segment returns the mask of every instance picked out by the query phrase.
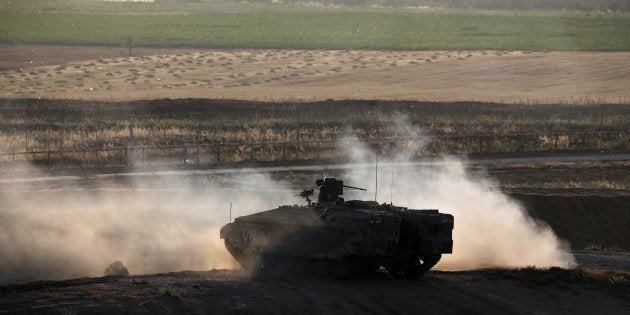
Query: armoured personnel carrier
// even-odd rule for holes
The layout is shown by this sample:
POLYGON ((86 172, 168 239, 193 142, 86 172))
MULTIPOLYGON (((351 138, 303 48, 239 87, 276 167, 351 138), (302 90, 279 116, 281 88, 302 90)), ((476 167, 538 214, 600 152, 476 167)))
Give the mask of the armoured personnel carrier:
POLYGON ((344 185, 342 181, 332 178, 325 178, 316 180, 319 191, 317 202, 312 201, 313 189, 304 190, 299 196, 305 197, 308 205, 300 206, 283 206, 270 210, 239 217, 221 228, 220 237, 224 239, 226 248, 243 267, 258 270, 284 270, 327 274, 339 278, 346 278, 362 272, 385 269, 394 276, 413 277, 421 275, 437 264, 443 254, 452 253, 452 230, 454 226, 453 215, 441 213, 437 210, 417 210, 369 201, 354 200, 346 201, 342 198, 343 188, 362 189, 344 185))

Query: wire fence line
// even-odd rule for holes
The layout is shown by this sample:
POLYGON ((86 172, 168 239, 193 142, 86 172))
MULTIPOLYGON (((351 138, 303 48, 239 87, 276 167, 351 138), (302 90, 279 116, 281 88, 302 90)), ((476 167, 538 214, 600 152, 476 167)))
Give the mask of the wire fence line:
POLYGON ((147 146, 134 144, 132 131, 127 145, 107 148, 82 148, 0 152, 0 169, 19 169, 32 167, 57 169, 70 168, 148 166, 183 166, 198 167, 224 163, 232 163, 248 161, 292 161, 299 160, 340 159, 347 158, 357 153, 357 148, 369 148, 369 152, 376 152, 380 155, 394 155, 402 151, 415 156, 431 154, 466 153, 488 153, 597 150, 626 151, 630 150, 629 131, 519 133, 456 135, 392 136, 388 137, 317 139, 274 141, 209 143, 192 143, 180 145, 147 146))

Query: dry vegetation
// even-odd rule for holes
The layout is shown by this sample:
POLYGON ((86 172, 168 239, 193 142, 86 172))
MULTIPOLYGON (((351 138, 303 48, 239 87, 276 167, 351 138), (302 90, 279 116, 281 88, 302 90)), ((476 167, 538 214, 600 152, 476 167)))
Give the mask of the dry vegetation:
MULTIPOLYGON (((0 127, 1 151, 5 153, 4 161, 23 158, 23 152, 35 152, 30 159, 43 163, 63 159, 65 164, 97 163, 102 166, 126 162, 131 146, 130 128, 133 124, 133 146, 143 163, 156 157, 172 155, 175 161, 202 164, 224 161, 334 158, 344 155, 337 142, 347 137, 367 139, 394 137, 393 140, 379 140, 378 149, 383 155, 410 149, 413 154, 472 153, 487 153, 594 150, 623 151, 628 149, 626 122, 630 115, 629 107, 622 105, 510 105, 502 104, 357 101, 292 102, 268 103, 241 101, 196 99, 123 102, 107 102, 27 99, 23 100, 5 100, 0 109, 3 119, 0 127), (58 152, 63 150, 67 151, 62 158, 58 152), (217 154, 217 144, 224 146, 217 154)), ((367 144, 377 149, 377 141, 369 140, 367 144)))
POLYGON ((96 164, 102 166, 125 163, 129 160, 131 118, 135 118, 133 148, 142 148, 142 163, 155 157, 173 157, 169 163, 187 161, 204 164, 220 161, 337 158, 336 143, 325 142, 351 135, 361 138, 434 136, 430 142, 391 141, 380 144, 381 154, 411 147, 412 153, 521 152, 569 150, 627 151, 628 106, 603 104, 626 104, 629 96, 627 53, 598 53, 475 51, 237 50, 135 49, 136 56, 128 56, 125 48, 89 47, 78 49, 65 46, 0 45, 4 57, 0 76, 1 98, 0 150, 3 161, 26 159, 52 166, 56 163, 70 165, 96 164), (242 145, 247 142, 284 142, 305 140, 324 141, 319 143, 242 145), (241 143, 218 150, 213 144, 241 143), (411 101, 368 101, 364 99, 403 99, 411 101), (39 151, 26 157, 15 153, 39 151), (51 100, 21 99, 35 96, 51 100), (506 103, 486 103, 500 100, 506 103), (69 99, 88 99, 83 102, 69 99))
POLYGON ((220 162, 321 159, 338 159, 347 155, 335 141, 348 136, 363 138, 431 136, 420 140, 393 140, 367 143, 384 155, 405 149, 417 155, 466 152, 485 153, 594 150, 627 151, 628 91, 628 54, 624 52, 589 52, 449 51, 201 50, 136 48, 132 57, 125 48, 16 45, 0 45, 3 56, 0 75, 1 96, 0 157, 4 168, 23 167, 25 160, 49 167, 135 165, 213 164, 220 162), (134 121, 133 153, 131 151, 130 126, 132 117, 134 121), (278 142, 273 144, 245 144, 252 142, 278 142), (43 99, 22 99, 35 96, 43 99))

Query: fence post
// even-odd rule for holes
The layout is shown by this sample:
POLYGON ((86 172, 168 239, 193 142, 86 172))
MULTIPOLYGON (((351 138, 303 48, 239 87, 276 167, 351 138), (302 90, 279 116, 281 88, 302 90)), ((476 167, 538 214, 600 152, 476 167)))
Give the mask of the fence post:
POLYGON ((320 141, 317 141, 317 159, 320 159, 320 141))
POLYGON ((217 163, 220 162, 220 144, 216 144, 216 161, 217 163))
POLYGON ((253 143, 250 143, 250 160, 253 161, 254 161, 254 152, 253 143))
POLYGON ((25 165, 26 169, 28 170, 29 166, 28 156, 27 151, 28 153, 28 131, 29 130, 25 131, 25 151, 24 149, 25 155, 24 153, 25 165))
POLYGON ((440 136, 434 136, 431 141, 432 153, 436 153, 438 151, 440 136))
POLYGON ((196 165, 199 166, 200 162, 200 147, 198 144, 196 148, 197 149, 196 156, 196 165))
POLYGON ((286 153, 285 144, 283 141, 282 146, 282 160, 285 160, 286 156, 286 153))
POLYGON ((481 153, 479 154, 483 153, 483 137, 480 136, 479 139, 479 152, 477 153, 481 153))
POLYGON ((472 108, 468 107, 467 120, 467 147, 466 149, 467 153, 470 153, 471 147, 471 128, 470 123, 471 125, 471 109, 472 108))
POLYGON ((134 135, 135 121, 134 117, 131 117, 130 120, 129 129, 130 137, 129 141, 130 151, 130 155, 128 159, 127 160, 128 165, 130 165, 130 166, 134 164, 134 135))

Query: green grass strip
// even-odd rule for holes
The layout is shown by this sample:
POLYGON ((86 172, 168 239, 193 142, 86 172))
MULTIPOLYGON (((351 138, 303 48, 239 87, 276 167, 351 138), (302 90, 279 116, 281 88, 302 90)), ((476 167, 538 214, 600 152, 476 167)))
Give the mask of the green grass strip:
POLYGON ((88 10, 61 6, 56 9, 48 7, 37 12, 0 8, 0 43, 33 43, 85 45, 124 45, 130 36, 136 46, 231 48, 315 49, 448 50, 455 49, 488 50, 621 51, 630 50, 630 14, 551 13, 495 12, 469 11, 436 11, 393 9, 363 9, 303 8, 290 6, 197 4, 193 6, 160 5, 156 7, 146 4, 129 6, 125 14, 117 13, 111 6, 99 13, 88 10))

